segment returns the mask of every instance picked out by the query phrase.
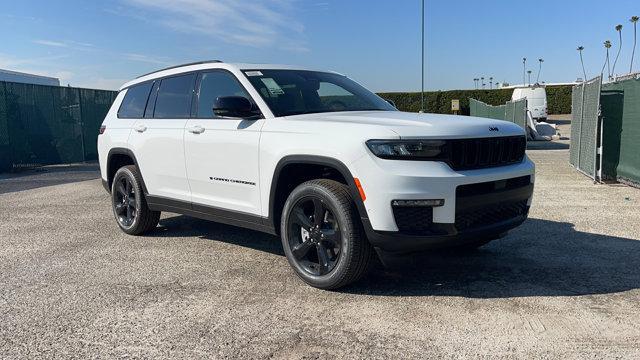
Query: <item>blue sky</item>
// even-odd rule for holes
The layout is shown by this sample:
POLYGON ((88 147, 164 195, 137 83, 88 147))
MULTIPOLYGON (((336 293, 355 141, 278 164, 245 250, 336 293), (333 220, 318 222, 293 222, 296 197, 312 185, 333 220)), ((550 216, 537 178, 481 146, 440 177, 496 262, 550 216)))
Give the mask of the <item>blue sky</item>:
MULTIPOLYGON (((220 59, 230 62, 259 62, 294 64, 337 71, 348 75, 374 91, 411 91, 420 89, 420 0, 341 0, 304 1, 300 0, 187 0, 34 1, 4 1, 0 15, 0 68, 54 76, 73 86, 115 89, 132 77, 165 66, 204 59, 220 59)), ((522 57, 527 57, 535 78, 538 57, 545 59, 540 79, 549 82, 573 81, 582 74, 576 47, 583 44, 587 72, 590 77, 598 74, 604 60, 603 41, 609 39, 617 52, 616 24, 623 24, 623 46, 617 72, 628 71, 634 30, 628 20, 631 15, 640 15, 640 2, 633 0, 600 1, 594 0, 483 1, 471 0, 446 1, 426 0, 426 89, 453 89, 473 87, 473 78, 482 76, 512 83, 522 82, 522 57)), ((640 58, 635 67, 640 70, 640 58)))

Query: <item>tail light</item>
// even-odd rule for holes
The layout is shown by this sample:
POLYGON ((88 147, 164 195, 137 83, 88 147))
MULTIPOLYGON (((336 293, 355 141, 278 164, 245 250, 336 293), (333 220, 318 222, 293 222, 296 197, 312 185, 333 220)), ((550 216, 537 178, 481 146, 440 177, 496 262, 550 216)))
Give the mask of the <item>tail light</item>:
POLYGON ((102 133, 103 135, 106 130, 106 126, 105 125, 101 125, 99 131, 100 136, 102 133))

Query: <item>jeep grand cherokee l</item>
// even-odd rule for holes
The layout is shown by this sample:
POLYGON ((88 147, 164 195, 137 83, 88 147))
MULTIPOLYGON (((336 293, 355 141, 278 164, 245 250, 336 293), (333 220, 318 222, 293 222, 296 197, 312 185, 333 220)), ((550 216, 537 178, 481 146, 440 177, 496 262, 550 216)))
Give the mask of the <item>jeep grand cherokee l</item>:
POLYGON ((161 211, 178 213, 279 235, 288 261, 298 276, 308 284, 323 289, 339 288, 362 277, 377 254, 399 254, 445 247, 477 247, 499 237, 526 220, 533 190, 534 166, 525 154, 526 142, 524 130, 511 123, 483 118, 403 112, 342 74, 277 65, 236 64, 208 61, 169 68, 139 77, 123 85, 101 128, 98 143, 102 182, 111 195, 113 211, 118 226, 127 234, 138 235, 152 231, 158 224, 161 211))

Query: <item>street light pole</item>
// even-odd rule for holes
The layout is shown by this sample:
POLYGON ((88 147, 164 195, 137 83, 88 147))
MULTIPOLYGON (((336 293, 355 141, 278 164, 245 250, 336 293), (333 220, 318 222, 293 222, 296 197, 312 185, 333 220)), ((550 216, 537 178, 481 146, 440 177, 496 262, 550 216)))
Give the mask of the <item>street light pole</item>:
POLYGON ((422 58, 421 67, 421 110, 420 112, 424 113, 425 111, 424 100, 424 0, 422 0, 421 17, 422 15, 421 28, 421 54, 422 58))

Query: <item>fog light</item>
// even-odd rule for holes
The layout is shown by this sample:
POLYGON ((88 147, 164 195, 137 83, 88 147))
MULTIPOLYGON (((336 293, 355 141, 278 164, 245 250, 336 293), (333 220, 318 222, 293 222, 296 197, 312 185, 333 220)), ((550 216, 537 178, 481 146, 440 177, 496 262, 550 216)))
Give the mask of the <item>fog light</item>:
POLYGON ((434 207, 443 206, 444 204, 444 199, 428 199, 426 200, 393 200, 392 202, 392 206, 427 206, 434 207))

